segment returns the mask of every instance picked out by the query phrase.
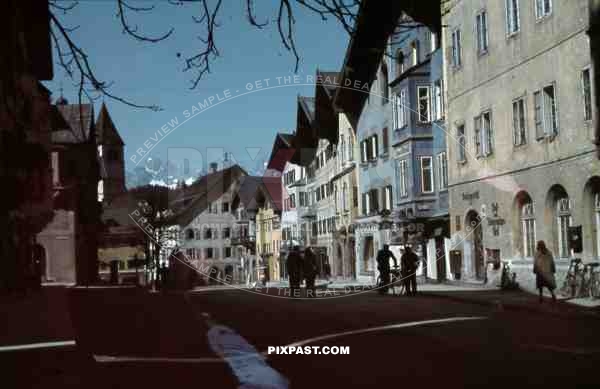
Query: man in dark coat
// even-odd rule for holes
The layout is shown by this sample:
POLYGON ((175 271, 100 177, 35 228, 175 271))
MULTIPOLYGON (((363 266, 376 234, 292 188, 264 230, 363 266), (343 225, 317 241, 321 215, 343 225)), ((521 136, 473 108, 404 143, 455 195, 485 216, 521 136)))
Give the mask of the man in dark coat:
POLYGON ((287 265, 289 280, 291 291, 292 296, 294 296, 294 292, 300 288, 300 284, 302 280, 302 259, 300 255, 300 249, 298 246, 294 246, 288 255, 287 261, 287 265))
POLYGON ((401 256, 402 270, 402 275, 404 279, 405 288, 407 295, 412 296, 416 295, 417 291, 416 273, 418 266, 419 261, 419 257, 413 252, 410 246, 405 246, 405 253, 401 256))
POLYGON ((316 297, 315 282, 316 277, 318 272, 317 260, 316 256, 311 247, 307 247, 304 252, 303 269, 303 275, 306 281, 306 285, 307 297, 316 297))
POLYGON ((376 257, 378 269, 380 273, 381 281, 381 285, 379 285, 379 290, 378 290, 380 294, 386 294, 388 290, 390 282, 390 268, 389 259, 392 258, 394 262, 394 267, 397 267, 397 260, 393 254, 389 249, 389 245, 385 244, 382 249, 378 251, 377 258, 376 257))

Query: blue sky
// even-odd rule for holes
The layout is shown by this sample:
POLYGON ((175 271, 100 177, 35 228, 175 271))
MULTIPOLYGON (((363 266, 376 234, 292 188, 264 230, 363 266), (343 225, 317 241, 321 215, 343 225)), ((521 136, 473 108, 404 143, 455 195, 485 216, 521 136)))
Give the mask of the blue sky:
MULTIPOLYGON (((216 42, 221 54, 212 64, 212 73, 205 76, 195 90, 189 90, 194 73, 184 71, 183 57, 202 46, 196 37, 204 32, 191 18, 197 5, 175 6, 160 2, 140 2, 131 4, 156 4, 155 11, 138 15, 130 15, 133 24, 147 35, 160 35, 173 26, 176 30, 170 38, 157 44, 139 42, 123 34, 116 18, 116 2, 106 0, 84 1, 67 14, 59 16, 65 26, 80 26, 72 35, 73 39, 86 50, 99 78, 114 83, 110 90, 115 94, 126 97, 140 104, 159 105, 164 109, 158 112, 133 108, 105 98, 110 113, 126 144, 126 169, 132 170, 135 166, 130 157, 152 137, 156 138, 156 132, 176 116, 181 123, 184 119, 183 111, 210 97, 229 89, 232 94, 245 92, 246 84, 269 78, 272 86, 277 84, 276 77, 292 76, 294 71, 294 57, 282 46, 275 22, 278 7, 270 2, 259 2, 256 11, 258 21, 270 20, 270 24, 261 31, 251 26, 246 21, 244 1, 225 0, 221 10, 220 25, 216 32, 216 42)), ((201 168, 220 154, 220 148, 231 153, 242 166, 255 169, 256 163, 246 148, 260 148, 259 158, 265 158, 269 155, 275 133, 279 131, 290 132, 294 130, 296 115, 296 95, 314 95, 314 86, 293 85, 265 90, 234 98, 197 115, 165 137, 151 152, 150 157, 158 157, 164 160, 169 156, 186 154, 193 158, 192 168, 201 168), (196 152, 181 150, 190 147, 198 149, 203 158, 196 152)), ((323 22, 316 14, 297 8, 295 25, 297 49, 302 57, 298 73, 303 83, 307 75, 314 75, 316 68, 327 71, 340 70, 349 37, 334 19, 323 22)), ((62 85, 66 99, 76 103, 77 89, 56 64, 54 80, 46 84, 56 98, 62 85)), ((96 110, 102 104, 100 100, 96 102, 96 110)))

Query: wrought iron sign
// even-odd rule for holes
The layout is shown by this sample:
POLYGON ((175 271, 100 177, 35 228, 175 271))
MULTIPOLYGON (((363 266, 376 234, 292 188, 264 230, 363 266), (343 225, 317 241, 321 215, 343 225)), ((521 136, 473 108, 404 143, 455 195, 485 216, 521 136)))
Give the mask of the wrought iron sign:
POLYGON ((468 201, 471 206, 472 204, 474 199, 479 199, 479 191, 476 191, 472 193, 462 193, 462 194, 463 201, 468 201))
POLYGON ((487 218, 488 222, 488 226, 492 226, 492 231, 494 236, 499 236, 500 232, 500 227, 505 224, 505 219, 498 217, 498 207, 499 209, 498 203, 495 202, 491 204, 492 213, 492 217, 487 218))

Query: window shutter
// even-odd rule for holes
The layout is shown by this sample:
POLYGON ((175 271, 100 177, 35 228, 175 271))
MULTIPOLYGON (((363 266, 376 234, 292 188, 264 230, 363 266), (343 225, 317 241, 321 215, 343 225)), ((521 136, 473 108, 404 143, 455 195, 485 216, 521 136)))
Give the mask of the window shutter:
POLYGON ((386 153, 388 152, 389 147, 388 132, 388 128, 386 127, 384 128, 383 129, 382 135, 383 137, 383 152, 386 153))

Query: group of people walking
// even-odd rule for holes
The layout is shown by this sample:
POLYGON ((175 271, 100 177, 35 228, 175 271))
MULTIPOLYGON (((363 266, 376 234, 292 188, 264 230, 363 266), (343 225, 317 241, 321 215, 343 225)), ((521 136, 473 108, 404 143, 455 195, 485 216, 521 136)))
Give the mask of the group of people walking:
MULTIPOLYGON (((401 262, 401 270, 400 274, 405 286, 406 294, 410 296, 416 295, 417 291, 417 287, 416 272, 418 268, 420 259, 412 250, 410 246, 405 246, 405 250, 400 260, 401 262)), ((390 276, 391 272, 390 263, 390 259, 392 259, 394 263, 394 267, 398 269, 398 264, 396 258, 389 248, 389 245, 385 244, 382 249, 378 252, 376 260, 377 260, 378 270, 380 272, 381 284, 378 290, 379 294, 387 294, 390 284, 390 276)))
POLYGON ((303 280, 305 281, 307 293, 307 297, 316 297, 315 290, 315 281, 319 272, 318 270, 317 259, 316 255, 311 247, 307 247, 302 253, 299 246, 294 246, 288 255, 287 261, 287 265, 290 287, 292 290, 292 295, 295 295, 296 291, 300 289, 300 286, 303 280))
MULTIPOLYGON (((315 280, 319 272, 316 255, 311 247, 307 247, 302 253, 299 246, 294 246, 288 255, 287 264, 290 286, 293 292, 298 291, 303 280, 306 284, 307 296, 315 298, 315 280)), ((544 241, 537 241, 533 270, 536 276, 536 286, 539 291, 539 298, 542 303, 543 288, 547 288, 551 293, 553 301, 557 301, 555 295, 556 283, 554 275, 556 270, 552 254, 547 248, 544 241)), ((419 266, 420 258, 412 250, 410 246, 405 246, 404 252, 401 257, 401 269, 400 273, 407 295, 414 296, 417 292, 416 272, 419 266)), ((386 243, 378 253, 376 258, 381 280, 378 290, 380 294, 386 294, 389 288, 391 271, 390 264, 390 258, 394 263, 394 268, 398 269, 398 261, 386 243)))

